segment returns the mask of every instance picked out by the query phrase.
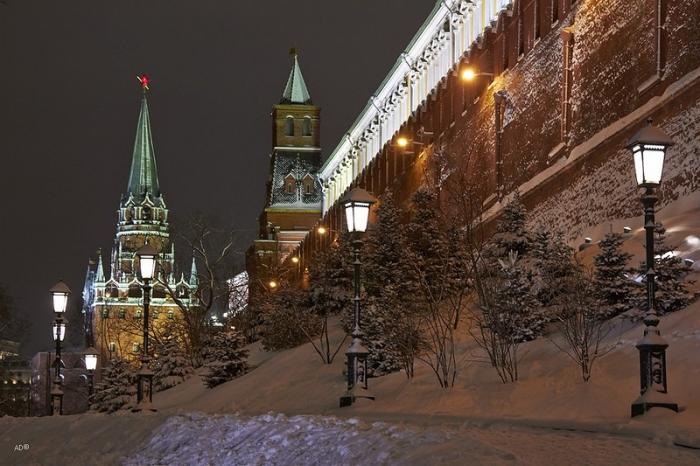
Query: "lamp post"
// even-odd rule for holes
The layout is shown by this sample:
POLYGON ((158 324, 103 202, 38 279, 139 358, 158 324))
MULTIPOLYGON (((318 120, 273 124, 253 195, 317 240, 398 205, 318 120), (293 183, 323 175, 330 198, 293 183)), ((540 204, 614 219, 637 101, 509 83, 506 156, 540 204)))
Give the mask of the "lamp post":
POLYGON ((368 351, 362 341, 360 305, 360 252, 362 245, 362 235, 366 230, 368 223, 371 205, 376 202, 376 198, 362 188, 355 187, 339 200, 345 211, 348 231, 353 237, 352 243, 354 259, 353 263, 354 269, 354 321, 351 344, 346 352, 347 360, 347 393, 340 398, 340 407, 350 406, 358 398, 375 399, 368 389, 367 378, 367 357, 368 351))
POLYGON ((151 287, 150 282, 154 276, 156 265, 156 258, 159 250, 147 243, 136 252, 139 262, 141 277, 143 281, 143 340, 141 360, 141 366, 138 373, 137 404, 132 410, 133 412, 156 411, 152 404, 152 391, 153 373, 149 367, 149 350, 148 346, 149 340, 149 313, 150 295, 151 287))
POLYGON ((92 396, 94 391, 94 373, 96 369, 99 354, 94 347, 88 347, 84 352, 84 358, 85 366, 87 370, 88 374, 88 392, 89 396, 92 396))
POLYGON ((61 372, 62 363, 61 356, 61 343, 65 336, 66 322, 63 317, 67 307, 68 298, 71 292, 69 288, 63 281, 60 281, 49 290, 52 297, 53 310, 55 314, 55 320, 52 326, 52 332, 55 343, 55 352, 56 354, 54 363, 55 371, 55 375, 51 391, 51 415, 63 415, 63 396, 61 372))
POLYGON ((646 189, 642 199, 644 210, 644 226, 646 234, 646 292, 647 308, 644 318, 645 328, 643 337, 636 345, 640 358, 640 395, 633 403, 631 409, 632 417, 643 414, 654 407, 662 407, 678 411, 678 406, 668 398, 667 387, 666 351, 668 344, 660 334, 658 327, 659 320, 655 306, 654 235, 655 225, 654 208, 657 198, 653 189, 659 186, 661 181, 666 150, 675 143, 661 129, 652 125, 652 120, 648 119, 648 124, 633 136, 626 146, 632 153, 634 161, 637 186, 646 189))

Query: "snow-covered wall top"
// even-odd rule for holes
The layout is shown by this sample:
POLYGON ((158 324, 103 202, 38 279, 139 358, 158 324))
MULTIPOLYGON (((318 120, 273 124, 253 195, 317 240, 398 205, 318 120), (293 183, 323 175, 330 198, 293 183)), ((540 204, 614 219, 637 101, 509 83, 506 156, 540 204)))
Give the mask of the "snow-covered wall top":
POLYGON ((474 42, 478 40, 499 16, 500 12, 511 6, 512 0, 438 0, 434 8, 422 26, 355 121, 321 168, 320 177, 323 183, 323 209, 324 215, 353 181, 363 171, 382 148, 428 97, 439 83, 458 63, 474 42))

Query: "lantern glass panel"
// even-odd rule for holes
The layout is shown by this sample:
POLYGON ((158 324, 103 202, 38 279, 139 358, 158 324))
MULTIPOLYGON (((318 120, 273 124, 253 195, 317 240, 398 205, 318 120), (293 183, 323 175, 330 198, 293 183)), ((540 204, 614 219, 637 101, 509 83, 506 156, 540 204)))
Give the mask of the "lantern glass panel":
POLYGON ((353 204, 350 202, 345 204, 345 208, 347 227, 348 231, 351 232, 355 231, 354 221, 353 204))
POLYGON ((57 292, 52 293, 53 303, 53 308, 55 313, 61 313, 65 312, 67 305, 68 297, 68 293, 57 292))
POLYGON ((354 223, 355 231, 361 232, 365 232, 367 228, 369 215, 369 209, 370 205, 367 203, 355 203, 354 208, 354 223))
POLYGON ((54 341, 58 340, 59 341, 63 341, 65 336, 65 324, 63 323, 54 323, 53 326, 53 335, 54 341))
POLYGON ((643 149, 644 180, 645 184, 656 185, 660 184, 664 163, 665 151, 663 146, 659 146, 645 145, 643 149))
POLYGON ((141 275, 143 279, 152 279, 154 275, 155 267, 156 259, 155 261, 155 256, 149 255, 141 255, 140 258, 140 265, 141 275))
POLYGON ((92 371, 96 369, 97 363, 97 355, 95 354, 86 354, 85 357, 85 365, 87 370, 92 371))

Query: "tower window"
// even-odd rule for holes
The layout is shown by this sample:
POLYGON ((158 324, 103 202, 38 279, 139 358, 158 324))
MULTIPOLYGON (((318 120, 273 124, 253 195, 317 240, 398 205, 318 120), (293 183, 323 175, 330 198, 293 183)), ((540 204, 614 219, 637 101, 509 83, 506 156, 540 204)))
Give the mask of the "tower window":
POLYGON ((142 311, 139 309, 138 311, 137 309, 134 315, 134 318, 137 319, 141 319, 142 317, 142 311))
POLYGON ((307 174, 304 178, 303 182, 303 186, 304 194, 309 195, 314 193, 314 180, 312 176, 307 174))
POLYGON ((294 136, 294 118, 290 116, 289 115, 286 119, 285 126, 285 135, 288 136, 294 136))
POLYGON ((126 311, 124 309, 120 309, 118 315, 119 315, 119 319, 124 319, 126 316, 126 311))
POLYGON ((106 319, 109 318, 109 309, 106 309, 106 308, 102 310, 102 318, 106 319))
POLYGON ((302 135, 305 136, 311 136, 312 134, 312 125, 311 118, 307 116, 307 117, 304 118, 303 122, 302 135))
POLYGON ((133 343, 132 347, 132 351, 135 353, 139 353, 140 351, 140 344, 138 343, 133 343))
POLYGON ((169 320, 173 320, 174 318, 174 313, 171 309, 169 312, 168 310, 167 317, 169 320))
POLYGON ((108 346, 108 350, 111 352, 115 352, 116 350, 116 343, 114 342, 109 342, 108 346))
POLYGON ((296 188, 296 181, 294 177, 291 174, 286 177, 285 178, 284 183, 284 187, 285 193, 289 194, 293 194, 295 192, 296 188))

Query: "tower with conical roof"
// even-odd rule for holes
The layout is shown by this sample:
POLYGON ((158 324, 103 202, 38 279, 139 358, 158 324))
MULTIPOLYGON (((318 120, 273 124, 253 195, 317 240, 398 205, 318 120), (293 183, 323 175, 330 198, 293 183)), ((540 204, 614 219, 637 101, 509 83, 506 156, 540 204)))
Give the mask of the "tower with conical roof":
POLYGON ((322 190, 317 174, 321 164, 320 129, 320 108, 314 104, 302 74, 296 49, 290 51, 292 66, 279 103, 272 107, 272 148, 265 206, 260 216, 260 236, 254 247, 260 256, 274 254, 276 261, 282 261, 304 238, 321 216, 322 190))
POLYGON ((167 321, 179 317, 179 307, 172 298, 170 290, 176 291, 178 296, 186 303, 196 290, 196 285, 182 279, 176 283, 174 271, 175 258, 174 247, 170 240, 167 206, 159 184, 147 97, 148 77, 141 76, 142 91, 141 102, 126 192, 121 197, 117 214, 117 228, 109 267, 104 269, 101 252, 96 261, 97 266, 92 275, 88 270, 88 278, 91 282, 92 293, 85 293, 91 303, 85 306, 85 320, 93 328, 85 330, 88 343, 100 349, 104 357, 118 356, 132 360, 139 356, 141 340, 139 329, 142 325, 142 285, 138 272, 138 261, 135 252, 147 243, 160 250, 158 276, 153 285, 151 304, 151 328, 156 332, 167 326, 167 321))

